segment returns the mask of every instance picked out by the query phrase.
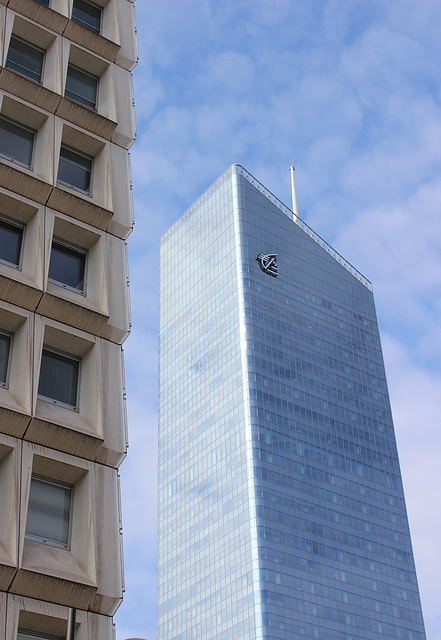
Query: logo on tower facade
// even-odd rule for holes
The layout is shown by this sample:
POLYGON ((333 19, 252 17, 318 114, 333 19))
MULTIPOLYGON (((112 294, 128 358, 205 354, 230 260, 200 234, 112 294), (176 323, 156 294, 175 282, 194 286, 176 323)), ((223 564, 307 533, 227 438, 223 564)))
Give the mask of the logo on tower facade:
POLYGON ((276 278, 278 274, 277 254, 258 254, 256 259, 259 263, 261 270, 276 278))

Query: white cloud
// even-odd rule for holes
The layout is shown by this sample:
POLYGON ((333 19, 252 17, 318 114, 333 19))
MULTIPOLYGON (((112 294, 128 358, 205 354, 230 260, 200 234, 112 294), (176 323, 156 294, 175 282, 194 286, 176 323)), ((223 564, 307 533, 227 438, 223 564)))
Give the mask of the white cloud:
POLYGON ((441 572, 441 555, 439 551, 439 540, 441 527, 441 467, 439 460, 441 445, 441 370, 429 372, 414 362, 405 347, 388 334, 383 336, 383 345, 386 363, 400 459, 417 569, 420 586, 420 593, 426 618, 428 637, 432 640, 439 640, 441 636, 441 616, 439 608, 439 576, 441 572))
MULTIPOLYGON (((438 320, 440 307, 439 296, 433 295, 441 286, 441 218, 439 214, 441 206, 441 179, 422 185, 407 200, 392 208, 382 207, 360 211, 338 234, 335 241, 339 250, 350 259, 356 260, 361 270, 374 282, 378 308, 387 329, 405 330, 411 346, 422 347, 428 333, 431 337, 431 341, 439 344, 438 320)), ((424 348, 421 356, 430 357, 424 348)))

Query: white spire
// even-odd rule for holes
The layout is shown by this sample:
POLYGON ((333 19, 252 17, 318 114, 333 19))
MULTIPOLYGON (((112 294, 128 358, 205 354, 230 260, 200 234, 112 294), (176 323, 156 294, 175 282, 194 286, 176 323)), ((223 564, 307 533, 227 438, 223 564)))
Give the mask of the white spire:
POLYGON ((295 182, 294 174, 295 168, 293 164, 290 167, 291 176, 292 198, 292 210, 294 214, 294 218, 296 222, 298 219, 298 210, 296 193, 295 182))

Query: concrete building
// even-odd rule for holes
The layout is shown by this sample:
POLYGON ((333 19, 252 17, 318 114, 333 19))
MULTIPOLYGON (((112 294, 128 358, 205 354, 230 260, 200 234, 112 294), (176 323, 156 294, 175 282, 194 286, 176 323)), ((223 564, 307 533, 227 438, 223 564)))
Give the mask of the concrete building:
POLYGON ((160 251, 160 374, 158 640, 425 640, 425 635, 371 283, 244 169, 233 164, 162 237, 160 251))
POLYGON ((75 640, 109 640, 115 636, 112 617, 122 600, 123 574, 118 468, 126 453, 127 441, 122 345, 130 328, 126 239, 133 225, 129 153, 136 134, 131 71, 138 60, 133 0, 0 0, 0 529, 0 640, 66 639, 70 611, 76 610, 75 640))

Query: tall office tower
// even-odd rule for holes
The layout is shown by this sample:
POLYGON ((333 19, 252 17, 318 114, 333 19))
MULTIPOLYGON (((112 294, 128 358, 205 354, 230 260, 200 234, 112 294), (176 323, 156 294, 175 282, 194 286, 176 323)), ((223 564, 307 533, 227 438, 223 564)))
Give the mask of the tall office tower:
POLYGON ((160 427, 159 450, 159 640, 365 640, 423 640, 425 636, 371 284, 242 168, 234 164, 162 237, 160 260, 160 427))
POLYGON ((112 617, 122 600, 123 584, 118 468, 127 450, 122 344, 129 331, 129 312, 126 243, 133 221, 128 150, 135 137, 131 72, 137 59, 133 0, 0 0, 0 522, 0 640, 40 640, 69 638, 79 640, 110 640, 114 635, 112 617))

